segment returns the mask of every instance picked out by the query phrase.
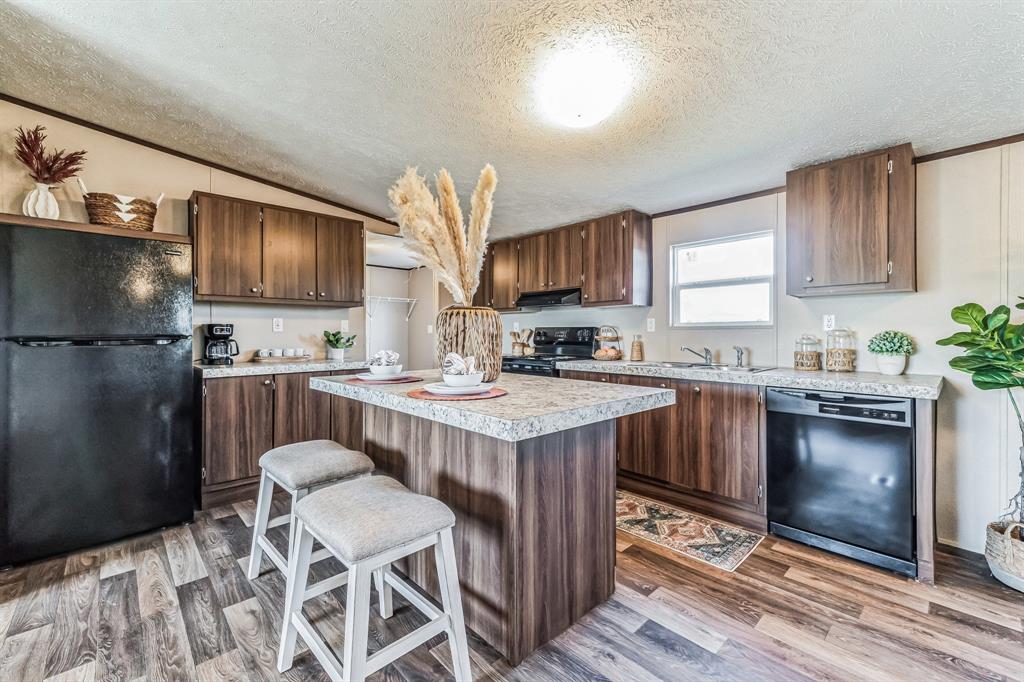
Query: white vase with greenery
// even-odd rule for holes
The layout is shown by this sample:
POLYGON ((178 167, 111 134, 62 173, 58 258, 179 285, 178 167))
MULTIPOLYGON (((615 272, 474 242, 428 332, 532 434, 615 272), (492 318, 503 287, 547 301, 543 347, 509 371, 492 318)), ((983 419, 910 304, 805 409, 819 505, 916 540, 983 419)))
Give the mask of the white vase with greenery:
POLYGON ((903 332, 892 330, 886 330, 875 335, 869 340, 868 349, 875 357, 879 372, 886 375, 901 375, 905 370, 908 356, 914 352, 913 343, 909 336, 903 332))
POLYGON ((354 342, 356 338, 356 334, 345 335, 340 331, 332 331, 324 330, 323 335, 326 347, 326 356, 328 360, 341 362, 344 361, 345 350, 350 349, 354 346, 354 342))

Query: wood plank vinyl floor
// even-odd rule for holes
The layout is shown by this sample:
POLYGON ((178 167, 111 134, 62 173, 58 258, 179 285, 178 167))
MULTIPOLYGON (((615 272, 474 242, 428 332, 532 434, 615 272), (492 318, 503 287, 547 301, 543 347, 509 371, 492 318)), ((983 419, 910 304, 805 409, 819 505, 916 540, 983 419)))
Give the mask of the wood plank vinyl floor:
MULTIPOLYGON (((617 539, 617 591, 613 598, 513 670, 485 643, 470 634, 472 669, 477 680, 603 680, 629 682, 644 680, 877 680, 936 679, 1024 680, 1024 598, 993 580, 979 556, 940 550, 937 557, 937 585, 928 586, 787 541, 769 537, 735 573, 723 572, 621 532, 617 539)), ((0 681, 9 682, 308 680, 327 679, 304 645, 293 669, 279 676, 275 664, 285 580, 265 562, 263 575, 250 583, 243 574, 251 536, 251 504, 200 512, 194 523, 0 573, 0 681)), ((451 678, 450 650, 440 636, 374 675, 372 679, 405 682, 451 678)), ((339 588, 306 604, 307 615, 335 651, 342 650, 345 591, 339 588)), ((425 621, 396 593, 395 617, 385 621, 372 613, 368 646, 375 652, 425 621)), ((333 560, 315 565, 314 578, 322 578, 340 569, 333 560)), ((274 543, 284 547, 284 527, 270 531, 274 543)))

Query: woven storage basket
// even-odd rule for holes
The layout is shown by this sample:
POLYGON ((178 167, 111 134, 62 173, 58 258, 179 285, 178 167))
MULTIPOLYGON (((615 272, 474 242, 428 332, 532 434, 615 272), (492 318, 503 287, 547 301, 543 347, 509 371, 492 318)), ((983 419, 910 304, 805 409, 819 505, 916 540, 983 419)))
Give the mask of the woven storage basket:
POLYGON ((142 231, 152 231, 157 208, 155 203, 144 199, 104 193, 91 192, 84 195, 85 203, 90 223, 104 226, 119 227, 142 231))
POLYGON ((994 576, 1002 582, 1017 590, 1024 591, 1024 524, 1018 523, 1010 523, 994 522, 987 525, 986 549, 985 555, 994 576))
POLYGON ((450 352, 454 352, 465 357, 473 355, 476 359, 478 369, 484 373, 483 381, 488 382, 494 381, 501 372, 502 324, 499 313, 491 308, 451 306, 440 311, 436 318, 437 336, 437 366, 440 367, 445 356, 450 352))

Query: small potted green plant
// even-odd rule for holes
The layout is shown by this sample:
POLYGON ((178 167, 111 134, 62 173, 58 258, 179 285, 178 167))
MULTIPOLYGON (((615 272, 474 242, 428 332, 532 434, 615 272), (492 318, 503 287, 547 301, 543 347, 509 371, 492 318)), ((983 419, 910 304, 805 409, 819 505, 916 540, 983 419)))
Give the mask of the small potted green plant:
POLYGON ((343 361, 345 350, 353 348, 356 334, 345 335, 340 331, 332 331, 324 330, 323 336, 326 346, 326 354, 328 360, 343 361))
POLYGON ((903 373, 906 367, 907 357, 914 352, 913 342, 908 335, 901 331, 887 330, 874 335, 869 341, 868 349, 875 357, 879 371, 886 375, 899 375, 903 373))

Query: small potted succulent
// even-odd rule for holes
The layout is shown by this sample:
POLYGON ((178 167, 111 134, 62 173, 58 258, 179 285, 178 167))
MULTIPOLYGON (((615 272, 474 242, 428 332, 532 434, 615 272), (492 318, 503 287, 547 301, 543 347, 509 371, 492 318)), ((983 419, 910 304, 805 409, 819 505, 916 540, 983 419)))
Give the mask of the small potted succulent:
POLYGON ((877 334, 870 339, 868 345, 868 350, 875 356, 879 371, 883 374, 890 375, 901 375, 906 367, 907 357, 914 352, 913 342, 908 335, 900 331, 886 330, 877 334))
POLYGON ((345 335, 340 331, 330 331, 324 330, 323 335, 326 347, 327 360, 344 361, 344 350, 353 348, 356 334, 345 335))

